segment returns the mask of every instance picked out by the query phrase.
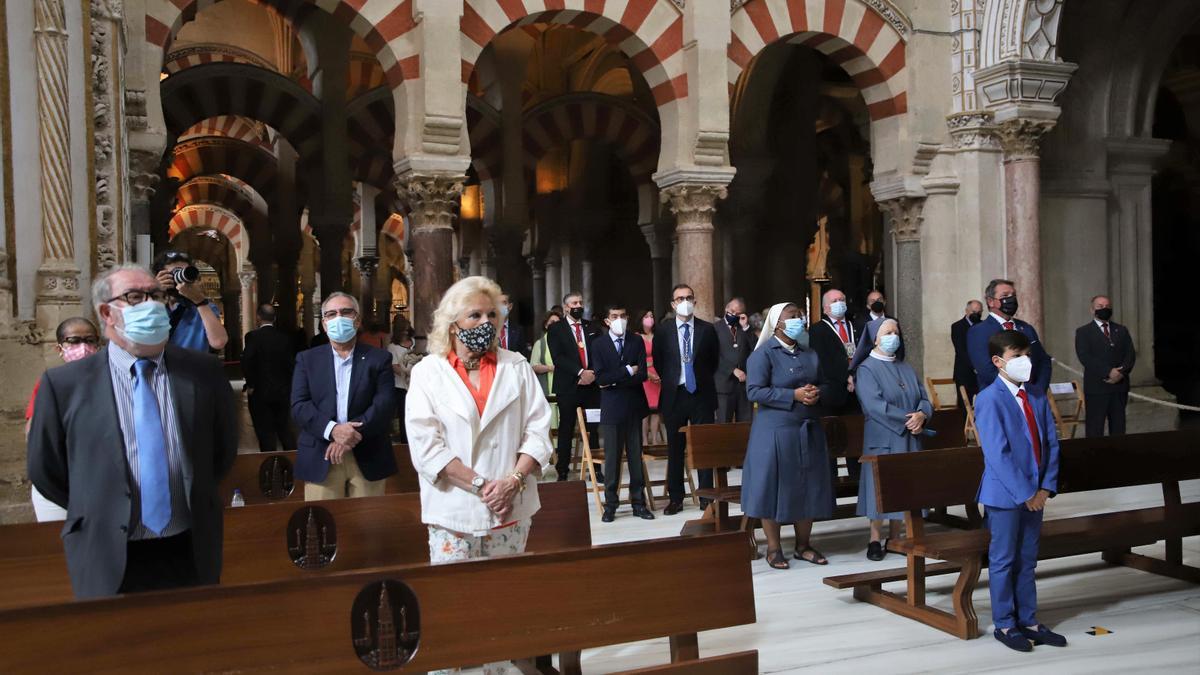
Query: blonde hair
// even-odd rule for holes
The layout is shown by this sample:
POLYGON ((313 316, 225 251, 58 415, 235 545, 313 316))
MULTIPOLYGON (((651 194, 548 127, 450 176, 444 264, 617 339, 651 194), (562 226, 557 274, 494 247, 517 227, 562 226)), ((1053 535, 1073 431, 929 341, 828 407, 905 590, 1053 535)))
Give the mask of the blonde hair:
MULTIPOLYGON (((500 307, 499 297, 502 293, 501 289, 495 281, 482 276, 473 276, 462 279, 451 286, 443 295, 438 306, 433 313, 432 324, 428 337, 428 353, 444 357, 449 354, 451 347, 451 327, 463 312, 468 309, 469 301, 477 295, 487 295, 496 307, 500 307)), ((497 346, 498 336, 488 348, 493 352, 497 346)))

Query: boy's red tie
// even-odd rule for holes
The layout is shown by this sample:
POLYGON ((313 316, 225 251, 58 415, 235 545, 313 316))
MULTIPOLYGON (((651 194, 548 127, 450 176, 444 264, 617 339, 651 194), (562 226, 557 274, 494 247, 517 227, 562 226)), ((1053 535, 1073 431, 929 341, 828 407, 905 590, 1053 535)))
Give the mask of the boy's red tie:
POLYGON ((1025 415, 1030 434, 1036 464, 1040 469, 1041 457, 1041 443, 1035 416, 1029 401, 1025 390, 1021 389, 1016 393, 1022 402, 1025 415))

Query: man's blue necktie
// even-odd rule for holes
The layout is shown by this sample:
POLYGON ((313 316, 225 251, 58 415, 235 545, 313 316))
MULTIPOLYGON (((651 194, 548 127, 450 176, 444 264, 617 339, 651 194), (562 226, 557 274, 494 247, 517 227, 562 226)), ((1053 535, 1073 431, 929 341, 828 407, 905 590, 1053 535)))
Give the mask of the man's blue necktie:
POLYGON ((616 343, 616 347, 619 358, 623 353, 623 338, 617 338, 616 343))
POLYGON ((141 517, 142 524, 150 531, 159 534, 166 530, 172 514, 167 451, 163 426, 157 400, 153 386, 154 361, 139 358, 135 363, 135 378, 133 390, 133 413, 138 459, 138 478, 140 487, 141 517))
POLYGON ((689 323, 682 324, 683 334, 683 358, 684 364, 685 386, 686 390, 690 393, 696 393, 696 381, 693 363, 692 344, 689 323))

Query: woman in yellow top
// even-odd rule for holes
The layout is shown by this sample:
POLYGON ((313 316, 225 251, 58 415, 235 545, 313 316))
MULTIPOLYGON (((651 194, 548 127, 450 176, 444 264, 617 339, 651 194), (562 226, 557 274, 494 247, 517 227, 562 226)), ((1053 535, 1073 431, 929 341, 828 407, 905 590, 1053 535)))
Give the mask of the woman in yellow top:
MULTIPOLYGON (((532 368, 538 379, 544 393, 548 398, 553 391, 554 373, 555 368, 552 355, 549 349, 546 336, 550 327, 562 318, 560 313, 553 311, 547 313, 543 323, 543 333, 533 346, 530 360, 532 368)), ((551 429, 558 429, 558 405, 551 403, 551 429)))

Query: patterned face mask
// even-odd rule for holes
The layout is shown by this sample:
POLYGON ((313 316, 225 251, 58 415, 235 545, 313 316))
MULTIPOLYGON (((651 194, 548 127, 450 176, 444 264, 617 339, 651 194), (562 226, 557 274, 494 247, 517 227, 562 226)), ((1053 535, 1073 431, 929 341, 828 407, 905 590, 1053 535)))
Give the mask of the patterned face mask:
POLYGON ((458 329, 457 338, 472 354, 480 354, 489 350, 496 337, 496 327, 491 321, 486 321, 473 328, 467 329, 455 325, 458 329))

